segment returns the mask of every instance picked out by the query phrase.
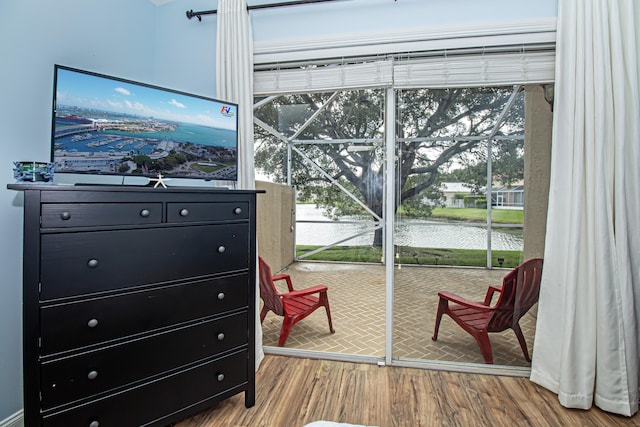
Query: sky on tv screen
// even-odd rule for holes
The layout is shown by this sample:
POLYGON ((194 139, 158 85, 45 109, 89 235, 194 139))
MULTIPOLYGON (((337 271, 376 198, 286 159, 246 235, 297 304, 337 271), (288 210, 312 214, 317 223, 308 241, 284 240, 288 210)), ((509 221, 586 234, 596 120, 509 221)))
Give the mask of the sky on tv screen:
POLYGON ((236 130, 236 106, 194 96, 186 95, 167 90, 157 88, 64 69, 58 69, 56 100, 57 105, 67 105, 111 112, 141 116, 230 130, 236 130))

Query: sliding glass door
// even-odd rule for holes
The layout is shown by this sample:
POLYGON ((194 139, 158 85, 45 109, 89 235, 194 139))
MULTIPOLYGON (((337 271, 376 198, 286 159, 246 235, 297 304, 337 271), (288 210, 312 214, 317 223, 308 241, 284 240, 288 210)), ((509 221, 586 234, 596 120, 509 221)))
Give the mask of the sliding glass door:
MULTIPOLYGON (((296 326, 287 344, 289 348, 377 358, 384 356, 385 299, 384 268, 381 263, 383 246, 384 160, 383 128, 384 90, 368 89, 284 95, 256 100, 255 118, 256 150, 256 166, 271 179, 294 186, 297 191, 295 233, 295 260, 285 271, 305 287, 321 283, 327 285, 336 334, 327 334, 325 314, 320 310, 296 326)), ((270 314, 266 320, 264 339, 265 345, 274 345, 280 320, 270 314)))
MULTIPOLYGON (((395 200, 397 207, 394 217, 394 249, 393 360, 413 362, 480 364, 484 362, 475 339, 446 316, 442 320, 437 341, 432 340, 440 291, 450 292, 481 303, 489 286, 500 286, 503 275, 522 261, 523 238, 524 138, 524 89, 517 87, 424 89, 397 91, 396 126, 395 200)), ((527 366, 513 332, 509 330, 492 338, 496 350, 495 365, 527 366)))
MULTIPOLYGON (((432 340, 439 291, 449 291, 475 301, 483 301, 488 286, 499 286, 504 275, 523 260, 524 225, 524 87, 512 86, 393 89, 360 89, 286 94, 255 98, 256 169, 267 178, 296 187, 295 257, 284 271, 303 287, 327 284, 336 334, 329 334, 322 309, 294 327, 284 350, 319 352, 331 357, 377 360, 402 365, 453 364, 482 371, 485 367, 476 341, 446 316, 441 324, 437 342, 432 340)), ((516 369, 528 367, 512 330, 491 337, 495 354, 495 365, 516 369)), ((263 326, 265 347, 274 349, 282 319, 270 313, 263 326)), ((536 319, 532 313, 521 322, 530 349, 536 319)))

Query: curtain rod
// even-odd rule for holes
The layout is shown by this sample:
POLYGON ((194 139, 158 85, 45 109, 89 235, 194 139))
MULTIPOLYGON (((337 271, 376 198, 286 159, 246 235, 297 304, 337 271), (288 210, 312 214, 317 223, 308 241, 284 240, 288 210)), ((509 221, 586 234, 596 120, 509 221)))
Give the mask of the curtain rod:
MULTIPOLYGON (((271 8, 305 4, 320 3, 334 1, 346 1, 344 0, 294 0, 296 1, 281 2, 266 4, 250 6, 247 7, 247 10, 253 10, 271 8)), ((212 10, 194 12, 193 10, 186 11, 186 15, 189 20, 196 16, 200 22, 202 19, 202 15, 217 14, 217 8, 212 10)))

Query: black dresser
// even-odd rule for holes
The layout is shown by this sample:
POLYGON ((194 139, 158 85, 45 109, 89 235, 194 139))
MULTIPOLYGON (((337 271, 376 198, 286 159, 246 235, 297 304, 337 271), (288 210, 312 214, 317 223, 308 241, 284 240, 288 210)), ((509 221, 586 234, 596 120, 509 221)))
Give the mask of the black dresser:
POLYGON ((255 209, 256 192, 197 188, 160 188, 105 186, 69 186, 18 184, 7 187, 24 193, 24 271, 23 275, 24 355, 24 414, 26 427, 115 427, 168 425, 203 410, 221 400, 244 391, 245 407, 253 407, 255 399, 255 209))

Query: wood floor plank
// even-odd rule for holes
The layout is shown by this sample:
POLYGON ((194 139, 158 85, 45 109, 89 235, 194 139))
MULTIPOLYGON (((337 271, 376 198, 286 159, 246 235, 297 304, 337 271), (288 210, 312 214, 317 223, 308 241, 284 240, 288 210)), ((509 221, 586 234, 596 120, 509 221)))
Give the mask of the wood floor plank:
POLYGON ((593 408, 589 411, 568 409, 561 406, 555 394, 523 378, 504 377, 414 369, 267 355, 256 376, 256 405, 245 409, 243 393, 217 404, 209 410, 176 424, 177 427, 301 427, 310 422, 321 420, 381 427, 460 427, 477 426, 505 427, 522 426, 545 427, 568 426, 640 426, 640 414, 630 418, 613 415, 593 408))
POLYGON ((432 379, 426 376, 416 376, 411 374, 412 370, 402 370, 395 369, 387 371, 386 376, 390 377, 390 384, 391 414, 390 426, 404 426, 412 423, 417 426, 432 426, 443 425, 442 408, 439 402, 431 398, 434 394, 438 392, 438 385, 433 383, 432 379))

